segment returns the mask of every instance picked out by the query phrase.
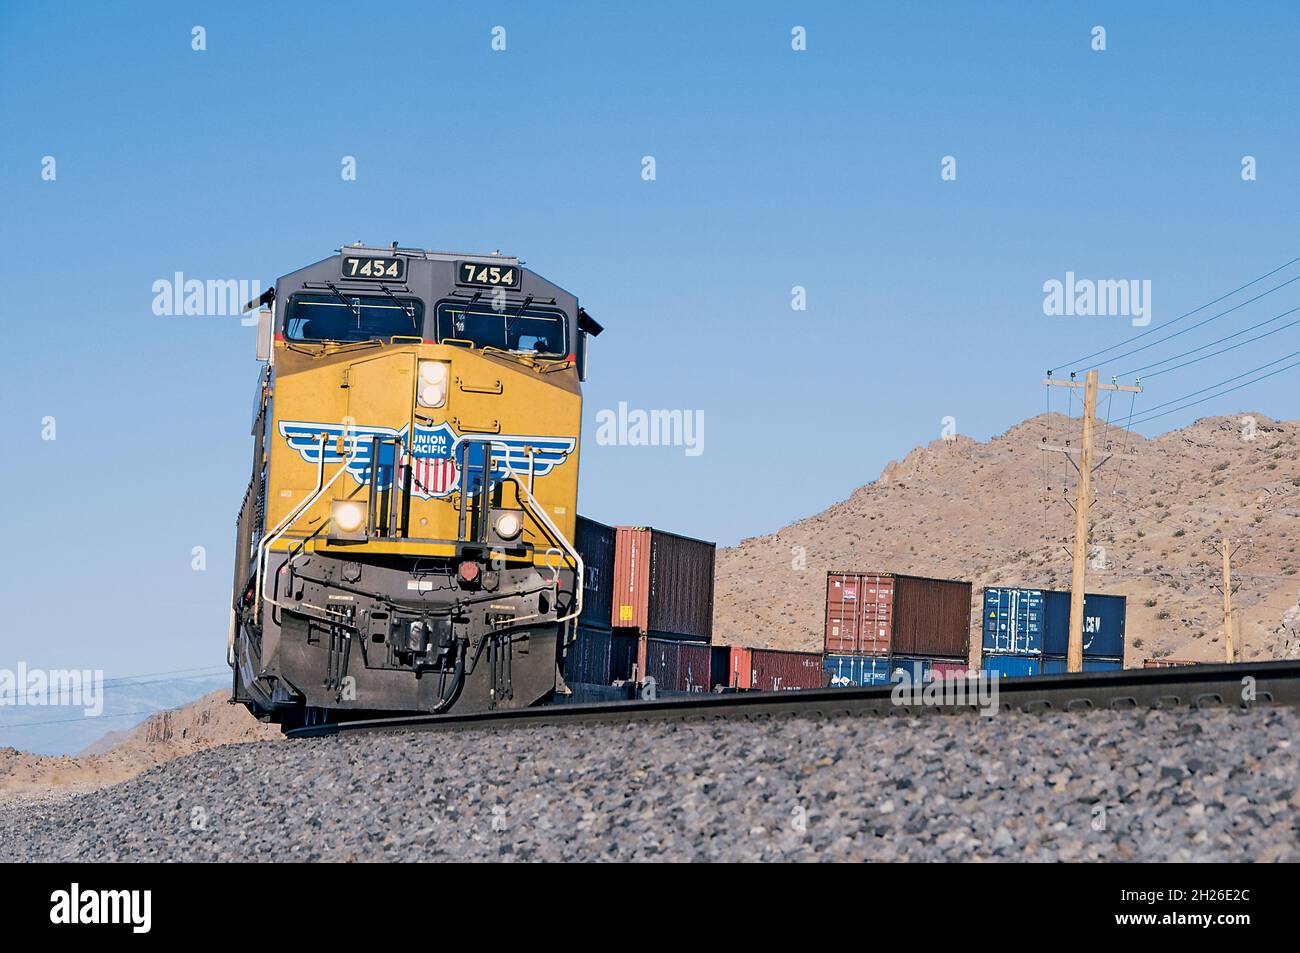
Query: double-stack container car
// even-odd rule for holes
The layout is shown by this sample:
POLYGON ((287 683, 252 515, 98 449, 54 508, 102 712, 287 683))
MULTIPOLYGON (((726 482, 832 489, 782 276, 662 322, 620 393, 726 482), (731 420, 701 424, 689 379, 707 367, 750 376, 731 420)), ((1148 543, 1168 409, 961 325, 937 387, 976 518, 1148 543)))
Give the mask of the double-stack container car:
POLYGON ((616 633, 634 635, 639 639, 637 665, 638 678, 643 677, 649 664, 648 653, 650 640, 711 643, 716 544, 648 527, 619 527, 617 531, 611 616, 611 626, 616 633))
POLYGON ((611 624, 611 615, 616 539, 616 528, 579 515, 576 520, 574 543, 583 561, 583 605, 566 652, 563 673, 567 684, 605 685, 630 678, 636 652, 635 640, 625 635, 613 636, 611 624))
MULTIPOLYGON (((985 672, 996 672, 1005 677, 1066 673, 1071 592, 1009 587, 987 587, 984 591, 982 614, 982 667, 985 672)), ((1085 595, 1083 637, 1083 671, 1122 669, 1125 637, 1126 600, 1124 596, 1090 593, 1085 595)))
POLYGON ((579 516, 574 539, 584 564, 584 604, 564 670, 566 681, 577 684, 608 685, 619 681, 654 679, 659 692, 707 692, 728 682, 727 654, 710 645, 715 544, 643 527, 613 527, 579 516))
POLYGON ((828 573, 824 646, 824 669, 831 685, 887 685, 895 671, 906 671, 913 680, 920 681, 966 673, 969 658, 971 591, 970 582, 926 578, 893 573, 832 572, 828 573))

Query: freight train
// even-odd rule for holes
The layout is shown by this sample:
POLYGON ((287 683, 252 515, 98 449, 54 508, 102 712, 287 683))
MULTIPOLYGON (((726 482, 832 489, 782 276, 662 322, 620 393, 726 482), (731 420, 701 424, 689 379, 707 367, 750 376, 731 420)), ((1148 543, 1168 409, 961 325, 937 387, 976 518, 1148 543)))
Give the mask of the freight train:
POLYGON ((589 339, 603 330, 570 292, 503 254, 454 254, 398 246, 370 247, 357 244, 285 275, 248 307, 258 311, 258 358, 265 363, 256 383, 252 429, 252 472, 239 514, 228 650, 235 701, 287 728, 324 720, 528 706, 548 699, 556 690, 567 636, 582 610, 582 559, 574 544, 581 405, 589 339))
MULTIPOLYGON (((993 586, 982 591, 979 626, 982 661, 972 664, 971 637, 972 584, 967 581, 920 578, 896 573, 828 572, 823 652, 814 653, 704 644, 712 640, 707 615, 673 634, 627 623, 652 617, 655 592, 640 596, 652 606, 629 607, 618 603, 636 600, 634 581, 614 567, 635 562, 627 530, 606 527, 580 519, 580 536, 593 584, 587 603, 594 610, 583 618, 565 673, 572 686, 622 685, 654 680, 657 693, 688 693, 714 690, 769 691, 892 684, 903 671, 913 683, 966 676, 973 667, 1005 677, 1064 673, 1071 596, 1069 592, 993 586), (603 589, 594 581, 613 578, 603 589)), ((1085 595, 1083 661, 1084 672, 1124 667, 1126 597, 1091 593, 1085 595)), ((705 563, 694 550, 664 546, 658 559, 642 569, 650 580, 671 580, 671 588, 712 594, 712 548, 705 563)), ((689 606, 694 601, 677 595, 671 601, 689 606)), ((601 695, 583 692, 583 700, 601 695)))

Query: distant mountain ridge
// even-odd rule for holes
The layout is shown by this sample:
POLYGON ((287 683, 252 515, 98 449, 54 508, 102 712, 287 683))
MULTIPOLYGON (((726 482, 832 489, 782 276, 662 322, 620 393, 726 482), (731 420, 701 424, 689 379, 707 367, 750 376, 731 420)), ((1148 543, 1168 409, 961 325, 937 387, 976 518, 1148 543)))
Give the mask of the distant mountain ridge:
POLYGON ((55 792, 81 792, 128 779, 157 764, 201 750, 228 743, 282 739, 278 726, 261 724, 241 705, 231 705, 226 686, 182 707, 156 713, 132 729, 104 736, 76 757, 39 755, 0 746, 0 796, 21 797, 42 796, 55 792))
POLYGON ((0 705, 0 746, 9 746, 33 753, 49 755, 67 755, 85 750, 109 733, 121 734, 140 724, 156 712, 179 707, 195 700, 230 682, 228 673, 207 676, 135 681, 106 680, 103 686, 103 710, 99 716, 87 716, 81 706, 34 704, 0 705))
MULTIPOLYGON (((973 581, 977 603, 986 584, 1069 589, 1073 519, 1074 473, 1062 455, 1041 451, 1040 444, 1078 443, 1079 421, 1044 413, 982 443, 967 437, 934 441, 887 465, 879 477, 824 511, 718 552, 714 641, 821 651, 826 570, 889 571, 973 581)), ((1237 658, 1300 657, 1300 458, 1300 424, 1251 413, 1205 419, 1150 440, 1117 427, 1104 427, 1098 445, 1113 457, 1097 472, 1092 534, 1097 567, 1089 570, 1089 590, 1128 595, 1127 666, 1138 666, 1147 657, 1224 661, 1220 583, 1221 559, 1212 547, 1225 533, 1254 542, 1234 563, 1237 658)), ((972 648, 977 651, 978 610, 972 612, 972 648)))

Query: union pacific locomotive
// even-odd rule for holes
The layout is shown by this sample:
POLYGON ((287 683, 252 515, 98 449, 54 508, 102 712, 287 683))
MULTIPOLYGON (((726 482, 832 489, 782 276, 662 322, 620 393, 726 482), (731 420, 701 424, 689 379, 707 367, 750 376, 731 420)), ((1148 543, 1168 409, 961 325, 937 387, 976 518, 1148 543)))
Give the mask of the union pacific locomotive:
POLYGON ((567 635, 582 607, 582 564, 574 540, 581 406, 588 338, 602 331, 574 296, 508 256, 355 245, 281 278, 248 308, 258 308, 258 358, 265 361, 256 395, 251 479, 238 517, 234 588, 228 648, 235 700, 284 727, 363 717, 520 707, 542 702, 563 686, 559 673, 567 635))

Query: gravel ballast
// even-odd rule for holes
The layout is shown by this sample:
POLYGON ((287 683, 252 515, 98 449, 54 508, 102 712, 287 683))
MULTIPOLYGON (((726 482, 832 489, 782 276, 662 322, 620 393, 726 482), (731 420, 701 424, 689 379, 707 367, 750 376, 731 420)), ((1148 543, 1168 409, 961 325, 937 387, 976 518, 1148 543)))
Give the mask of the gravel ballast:
POLYGON ((942 860, 1255 861, 1300 860, 1300 757, 1291 739, 1300 735, 1300 712, 1288 709, 1233 711, 861 718, 677 725, 652 723, 368 735, 231 745, 181 758, 118 785, 82 796, 0 806, 0 854, 14 861, 51 860, 942 860))

